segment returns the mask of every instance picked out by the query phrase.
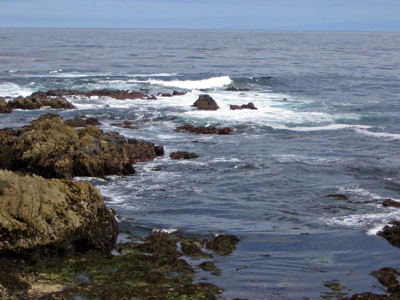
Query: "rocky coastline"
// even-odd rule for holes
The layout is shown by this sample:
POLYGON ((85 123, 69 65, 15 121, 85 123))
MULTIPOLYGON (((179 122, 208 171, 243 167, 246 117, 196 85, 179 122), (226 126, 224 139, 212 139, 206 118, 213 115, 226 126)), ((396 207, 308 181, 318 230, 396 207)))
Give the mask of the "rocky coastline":
MULTIPOLYGON (((76 176, 105 177, 109 175, 127 175, 135 173, 134 164, 164 155, 164 148, 149 142, 127 139, 116 132, 104 132, 96 127, 101 123, 95 118, 76 118, 64 121, 58 114, 45 114, 27 125, 16 129, 0 129, 0 298, 5 299, 72 299, 76 296, 101 299, 175 299, 180 297, 194 299, 215 299, 223 290, 209 282, 194 282, 195 269, 200 268, 216 277, 222 274, 212 261, 214 255, 228 255, 233 252, 239 239, 230 235, 185 237, 181 235, 156 232, 146 237, 141 237, 125 232, 126 238, 124 243, 116 244, 119 230, 115 212, 107 208, 100 192, 87 182, 72 180, 76 176), (194 265, 187 262, 186 256, 199 262, 194 265)), ((7 102, 0 98, 0 109, 6 107, 9 113, 15 108, 33 109, 53 107, 59 109, 73 109, 72 104, 64 107, 62 97, 75 95, 75 91, 56 90, 36 93, 26 98, 18 97, 7 102)), ((116 95, 120 100, 135 95, 142 100, 148 97, 129 92, 116 95)), ((86 96, 99 95, 99 92, 92 92, 86 96)), ((111 96, 104 90, 100 95, 111 96)), ((196 154, 190 154, 190 158, 196 158, 196 154)))

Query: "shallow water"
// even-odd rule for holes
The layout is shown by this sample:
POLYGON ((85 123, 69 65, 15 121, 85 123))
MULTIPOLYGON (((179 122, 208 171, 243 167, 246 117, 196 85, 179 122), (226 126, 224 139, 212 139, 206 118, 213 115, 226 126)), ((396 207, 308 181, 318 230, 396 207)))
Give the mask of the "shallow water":
MULTIPOLYGON (((28 95, 34 91, 58 88, 90 90, 100 88, 123 89, 148 89, 151 94, 181 90, 189 92, 185 96, 159 97, 157 101, 70 98, 78 110, 68 111, 49 110, 69 119, 77 114, 100 118, 102 129, 117 131, 128 137, 148 140, 165 146, 166 156, 136 166, 137 174, 124 177, 111 176, 108 180, 82 178, 95 184, 107 198, 108 205, 116 210, 122 227, 148 233, 154 228, 177 229, 184 233, 212 234, 226 232, 238 235, 242 240, 232 257, 218 257, 215 261, 224 276, 218 278, 199 272, 199 280, 205 276, 225 289, 223 296, 227 299, 238 296, 254 299, 313 299, 329 295, 323 281, 339 280, 349 294, 368 290, 383 293, 370 272, 385 266, 399 267, 399 251, 384 240, 374 235, 379 228, 400 216, 400 210, 381 207, 380 202, 387 197, 399 201, 400 181, 399 165, 400 127, 399 107, 400 85, 400 33, 351 33, 319 32, 117 30, 19 30, 0 29, 0 96, 28 95), (228 136, 201 136, 175 132, 176 127, 186 123, 197 125, 231 126, 235 134, 228 136), (191 106, 201 93, 209 93, 221 108, 217 111, 198 111, 191 106), (188 161, 171 161, 168 154, 179 150, 197 152, 201 157, 188 161), (253 102, 258 111, 230 111, 229 105, 253 102), (131 120, 138 130, 123 129, 111 126, 117 120, 131 120), (247 92, 225 92, 227 85, 251 89, 247 92), (347 194, 348 200, 333 199, 329 194, 347 194)), ((18 127, 50 111, 17 111, 0 117, 0 127, 18 127)))

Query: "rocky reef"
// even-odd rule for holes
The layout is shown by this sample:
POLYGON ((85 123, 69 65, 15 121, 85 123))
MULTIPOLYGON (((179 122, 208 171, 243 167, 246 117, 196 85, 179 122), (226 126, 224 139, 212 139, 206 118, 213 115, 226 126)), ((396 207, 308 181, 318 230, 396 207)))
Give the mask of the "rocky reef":
POLYGON ((82 129, 77 129, 67 125, 58 114, 46 114, 33 121, 28 125, 16 130, 6 129, 0 130, 0 168, 36 174, 48 178, 71 178, 77 176, 86 176, 103 177, 107 175, 126 175, 134 173, 133 163, 151 160, 164 153, 162 146, 156 146, 152 143, 140 141, 133 139, 127 139, 115 132, 104 132, 93 126, 88 126, 82 129))
POLYGON ((257 109, 253 103, 251 102, 247 103, 249 104, 244 104, 240 106, 238 105, 230 105, 230 109, 233 110, 242 110, 244 109, 257 110, 257 109))
POLYGON ((228 135, 232 133, 232 129, 228 127, 221 128, 211 127, 203 127, 205 126, 196 127, 190 124, 186 124, 176 128, 177 133, 178 132, 187 132, 195 134, 211 134, 224 135, 228 135))
POLYGON ((113 98, 118 100, 135 99, 147 99, 151 100, 155 98, 154 97, 141 92, 125 90, 118 90, 102 89, 86 91, 75 90, 55 89, 57 90, 42 91, 33 93, 31 96, 44 98, 53 97, 77 96, 82 96, 89 97, 93 96, 104 97, 108 97, 113 98))
POLYGON ((198 158, 199 156, 199 155, 195 153, 191 153, 183 151, 177 151, 179 152, 174 152, 170 154, 170 158, 174 160, 187 159, 191 159, 198 158))
POLYGON ((216 102, 213 98, 206 94, 201 94, 198 99, 194 102, 193 106, 196 107, 201 110, 215 110, 219 109, 219 107, 216 102))
POLYGON ((113 212, 107 209, 100 193, 90 184, 86 182, 76 182, 68 180, 48 179, 34 175, 18 175, 10 171, 0 170, 0 256, 16 256, 32 259, 43 254, 68 256, 94 249, 110 252, 115 243, 118 232, 118 226, 113 212))
POLYGON ((12 112, 12 108, 8 105, 8 103, 5 99, 5 98, 0 97, 0 114, 5 113, 10 113, 12 112))

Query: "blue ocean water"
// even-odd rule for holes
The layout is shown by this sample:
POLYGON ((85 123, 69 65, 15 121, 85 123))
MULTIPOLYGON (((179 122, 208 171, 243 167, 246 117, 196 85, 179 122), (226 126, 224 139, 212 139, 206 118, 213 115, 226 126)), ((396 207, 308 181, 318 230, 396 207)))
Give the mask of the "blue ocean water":
MULTIPOLYGON (((324 285, 325 281, 339 280, 347 294, 368 291, 384 293, 370 272, 386 266, 399 267, 400 252, 375 234, 385 224, 400 217, 400 210, 385 208, 379 203, 384 199, 400 200, 400 33, 334 32, 156 30, 0 29, 0 96, 28 95, 35 91, 59 88, 89 90, 98 88, 145 90, 156 95, 160 92, 185 91, 185 96, 159 97, 157 101, 100 99, 76 97, 69 100, 79 109, 67 111, 50 110, 68 118, 84 115, 100 118, 102 129, 117 131, 126 136, 151 141, 165 146, 166 156, 153 161, 136 165, 136 174, 124 177, 111 176, 108 180, 88 178, 107 198, 107 204, 116 210, 122 227, 141 232, 149 232, 155 228, 177 230, 183 233, 215 234, 225 232, 238 235, 241 241, 236 252, 230 257, 216 257, 214 261, 223 272, 221 278, 199 272, 198 280, 210 280, 226 290, 221 298, 245 297, 249 299, 316 299, 322 297, 334 297, 324 285), (234 129, 234 134, 227 136, 200 136, 175 132, 176 127, 186 123, 197 125, 228 126, 234 129), (221 108, 217 111, 198 111, 190 105, 203 93, 211 94, 221 108), (179 150, 197 152, 201 157, 188 161, 169 160, 169 153, 179 150), (231 111, 229 104, 244 104, 252 101, 259 110, 231 111), (112 127, 116 120, 129 120, 137 126, 135 130, 112 127), (229 85, 250 90, 239 92, 225 91, 229 85), (347 200, 333 198, 329 194, 346 194, 347 200)), ((0 115, 0 127, 20 127, 49 110, 29 111, 16 110, 12 114, 0 115)))

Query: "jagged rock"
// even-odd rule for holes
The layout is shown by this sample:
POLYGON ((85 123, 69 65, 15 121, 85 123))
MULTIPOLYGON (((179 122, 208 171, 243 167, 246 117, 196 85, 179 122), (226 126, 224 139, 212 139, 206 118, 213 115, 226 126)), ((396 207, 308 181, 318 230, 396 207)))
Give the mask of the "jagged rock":
POLYGON ((30 96, 26 97, 19 96, 8 102, 9 107, 12 109, 24 109, 31 110, 43 108, 64 109, 71 109, 76 108, 72 104, 65 99, 61 97, 52 97, 48 96, 44 97, 39 93, 34 93, 30 96))
POLYGON ((232 129, 228 127, 221 128, 211 127, 203 127, 205 126, 196 127, 192 125, 188 124, 186 124, 176 128, 177 133, 178 132, 188 132, 196 134, 213 134, 224 135, 228 135, 232 133, 232 129))
POLYGON ((203 95, 200 95, 196 102, 192 105, 195 107, 196 107, 201 110, 217 110, 219 107, 213 98, 206 94, 201 94, 203 95))
POLYGON ((233 86, 229 86, 231 87, 226 88, 226 91, 250 91, 249 89, 245 88, 237 88, 233 86))
POLYGON ((240 106, 238 105, 230 105, 230 109, 233 110, 239 110, 246 109, 257 110, 257 109, 252 102, 247 103, 249 104, 244 104, 240 106))
POLYGON ((103 177, 107 175, 127 175, 135 172, 132 164, 153 159, 161 152, 160 147, 156 148, 153 143, 138 141, 134 139, 127 139, 115 132, 104 132, 93 126, 88 126, 82 129, 76 129, 65 124, 60 115, 46 114, 35 120, 29 125, 16 130, 6 129, 0 130, 0 168, 37 174, 46 178, 71 178, 77 176, 92 176, 103 177))
POLYGON ((233 235, 226 234, 222 234, 217 236, 211 241, 206 244, 206 247, 211 250, 215 251, 217 253, 222 256, 226 256, 231 254, 236 248, 237 243, 239 242, 239 238, 233 235))
POLYGON ((4 98, 0 97, 0 113, 11 113, 12 109, 8 104, 8 103, 4 98))
POLYGON ((179 96, 187 94, 185 93, 187 92, 183 92, 174 90, 172 94, 172 96, 179 96))
POLYGON ((122 123, 113 123, 110 125, 117 127, 129 129, 137 129, 137 127, 133 126, 133 123, 129 121, 128 122, 127 120, 122 123))
POLYGON ((180 152, 180 151, 178 152, 174 152, 170 154, 170 158, 175 160, 184 159, 191 159, 198 158, 199 156, 198 154, 194 153, 184 152, 180 152))
POLYGON ((391 244, 396 247, 400 248, 400 222, 398 221, 392 221, 387 225, 380 231, 378 233, 379 236, 381 236, 387 240, 391 244))
POLYGON ((393 199, 387 199, 383 201, 382 204, 385 207, 393 207, 400 208, 400 202, 392 200, 393 199))
POLYGON ((0 170, 0 255, 20 255, 30 257, 40 254, 58 254, 67 255, 79 252, 85 252, 90 249, 110 251, 115 243, 118 232, 118 226, 113 212, 106 208, 101 195, 90 183, 56 179, 45 179, 39 176, 20 176, 10 171, 0 170))
POLYGON ((74 119, 65 120, 65 124, 72 127, 85 127, 91 125, 96 126, 101 124, 98 119, 94 118, 85 118, 85 119, 77 117, 74 117, 74 119))

